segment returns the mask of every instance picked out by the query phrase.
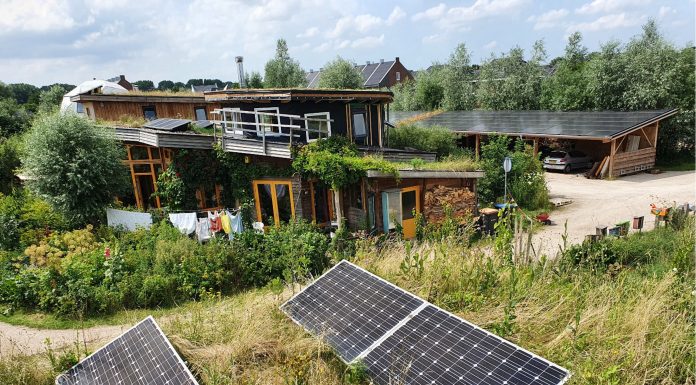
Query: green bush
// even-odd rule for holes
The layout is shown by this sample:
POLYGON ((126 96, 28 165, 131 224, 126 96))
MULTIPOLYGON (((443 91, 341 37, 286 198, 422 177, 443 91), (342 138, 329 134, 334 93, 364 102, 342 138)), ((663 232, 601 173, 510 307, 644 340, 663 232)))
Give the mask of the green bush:
POLYGON ((0 137, 0 193, 5 194, 10 194, 13 190, 19 186, 19 180, 15 174, 16 170, 20 168, 21 164, 20 159, 20 141, 19 136, 14 136, 7 139, 0 137))
POLYGON ((442 158, 458 151, 455 137, 448 128, 438 126, 430 127, 423 127, 413 124, 401 124, 393 128, 389 128, 388 135, 389 147, 402 149, 408 147, 419 150, 437 153, 438 158, 442 158))

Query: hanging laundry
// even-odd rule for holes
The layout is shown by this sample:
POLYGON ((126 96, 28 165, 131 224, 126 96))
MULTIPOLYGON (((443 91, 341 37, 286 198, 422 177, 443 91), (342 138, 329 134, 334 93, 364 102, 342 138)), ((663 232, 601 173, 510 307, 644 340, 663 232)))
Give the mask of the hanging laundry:
POLYGON ((225 211, 224 211, 220 213, 220 215, 221 225, 223 230, 226 234, 230 234, 231 229, 231 225, 229 212, 225 211))
POLYGON ((152 217, 150 213, 145 213, 113 209, 109 208, 106 210, 107 218, 107 222, 108 226, 113 227, 121 226, 130 231, 134 231, 139 227, 149 229, 152 224, 152 217))
POLYGON ((197 221, 196 228, 196 234, 199 242, 207 241, 211 238, 210 227, 210 220, 207 218, 202 218, 197 221))
POLYGON ((169 219, 173 226, 177 228, 182 234, 188 235, 196 231, 197 217, 195 212, 189 213, 169 213, 169 219))
POLYGON ((242 216, 241 211, 236 214, 237 215, 231 215, 230 211, 226 211, 226 215, 228 216, 230 222, 231 228, 231 230, 229 234, 230 239, 233 239, 234 235, 234 234, 243 232, 243 227, 242 216))
POLYGON ((222 226, 220 217, 218 212, 217 211, 215 212, 208 212, 208 218, 210 222, 210 232, 214 233, 218 232, 222 230, 222 226))

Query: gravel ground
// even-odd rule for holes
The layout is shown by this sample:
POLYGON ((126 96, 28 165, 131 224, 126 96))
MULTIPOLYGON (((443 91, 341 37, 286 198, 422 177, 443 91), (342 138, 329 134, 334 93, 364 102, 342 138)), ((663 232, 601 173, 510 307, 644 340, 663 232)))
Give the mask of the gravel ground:
POLYGON ((535 237, 535 249, 554 257, 562 242, 561 236, 564 232, 564 222, 568 222, 568 240, 570 244, 582 242, 586 234, 594 234, 596 225, 605 225, 610 227, 619 222, 630 220, 635 216, 645 216, 644 231, 654 228, 654 218, 650 212, 650 204, 654 203, 659 206, 671 206, 687 202, 696 203, 696 172, 691 171, 683 172, 665 172, 655 175, 644 173, 622 177, 612 180, 601 180, 587 179, 581 174, 545 173, 551 198, 563 198, 572 200, 571 204, 555 209, 550 214, 553 225, 544 227, 535 237))

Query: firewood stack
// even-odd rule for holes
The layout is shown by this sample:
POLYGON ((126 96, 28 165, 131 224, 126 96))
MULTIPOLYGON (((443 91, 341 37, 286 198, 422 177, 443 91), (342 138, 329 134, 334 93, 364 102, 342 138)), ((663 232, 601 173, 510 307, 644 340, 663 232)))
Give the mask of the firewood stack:
POLYGON ((463 218, 470 214, 474 211, 476 202, 475 198, 475 194, 465 187, 449 187, 437 185, 433 186, 427 188, 425 194, 424 214, 425 218, 428 223, 439 223, 445 219, 445 206, 451 207, 453 217, 458 218, 463 218))

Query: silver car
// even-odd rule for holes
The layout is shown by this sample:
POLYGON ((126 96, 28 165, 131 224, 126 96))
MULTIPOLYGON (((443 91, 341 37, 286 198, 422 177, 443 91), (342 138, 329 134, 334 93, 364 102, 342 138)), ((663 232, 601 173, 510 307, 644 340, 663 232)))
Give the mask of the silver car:
POLYGON ((591 168, 593 164, 593 159, 580 151, 571 150, 573 151, 552 151, 543 161, 543 168, 549 170, 561 170, 567 173, 575 169, 591 168))

